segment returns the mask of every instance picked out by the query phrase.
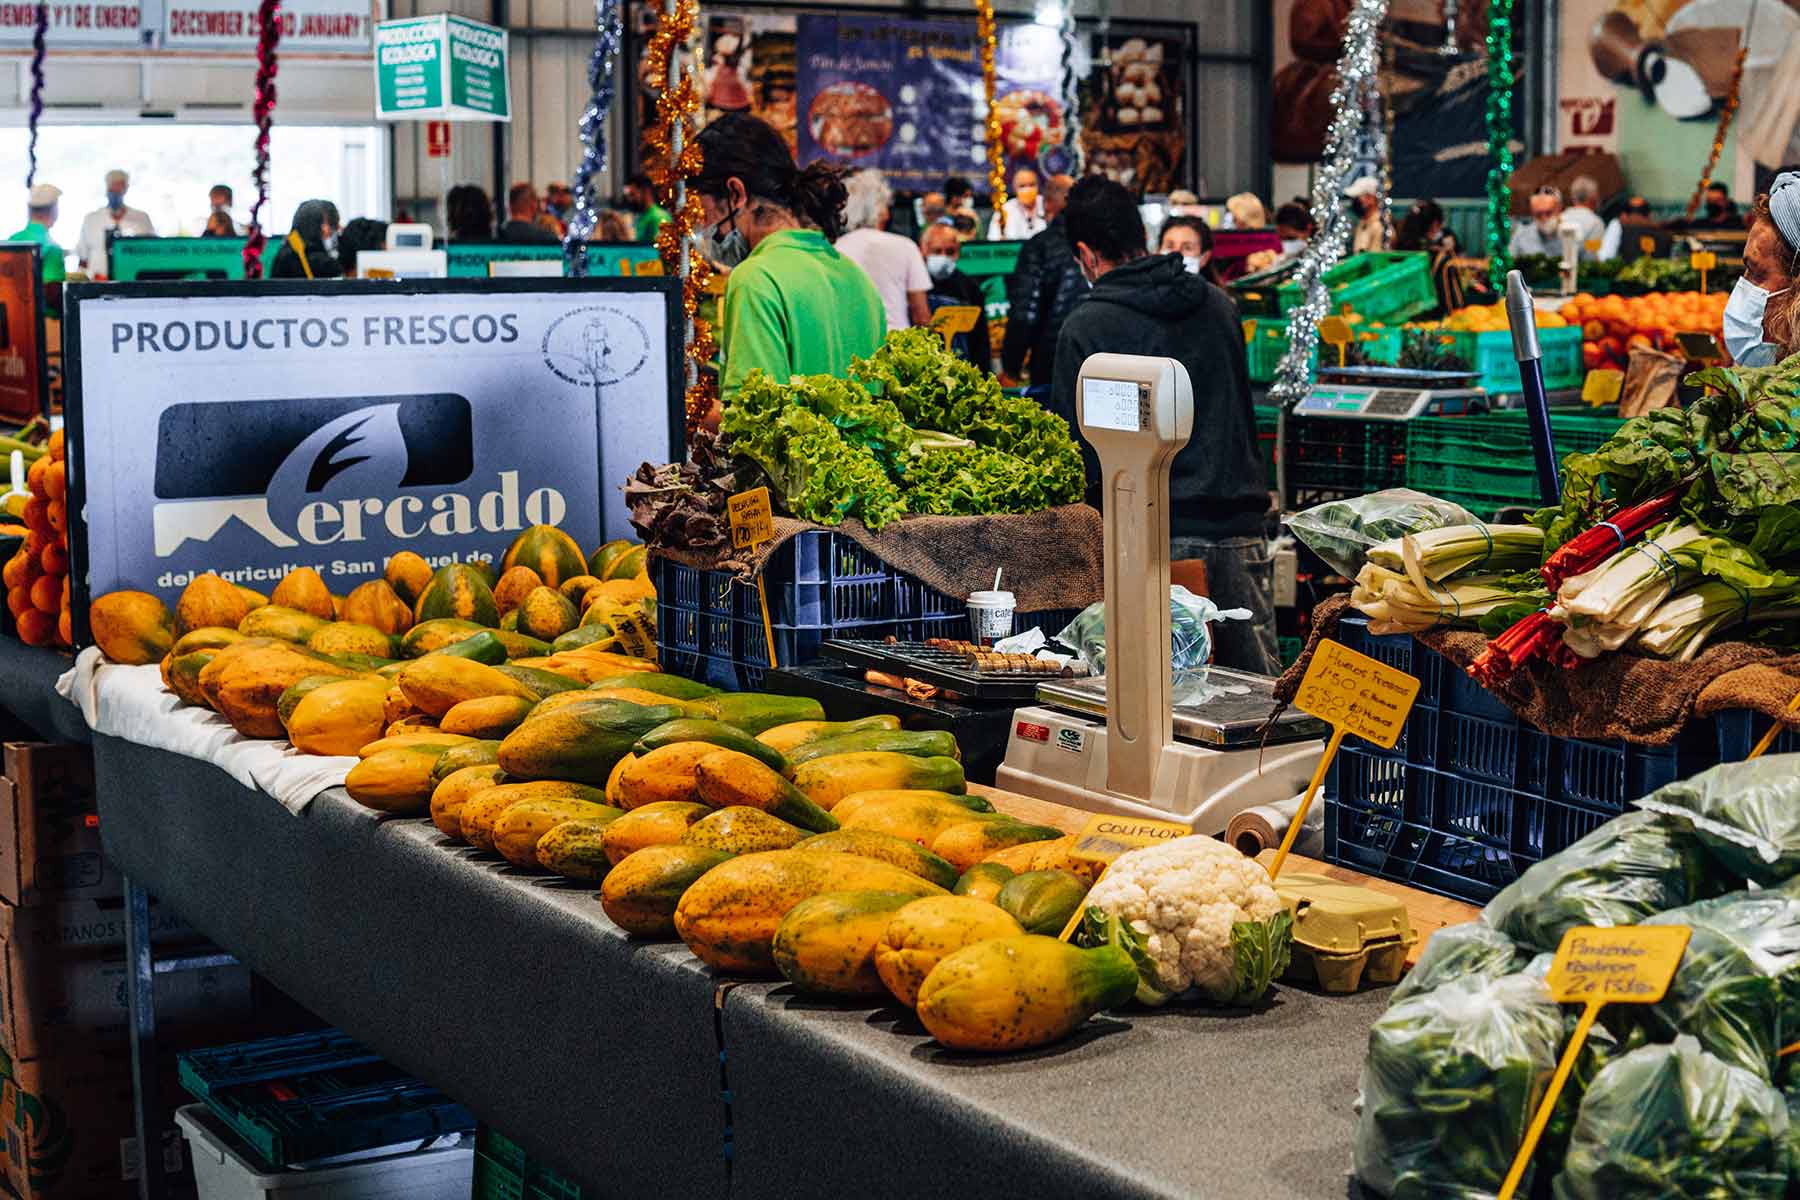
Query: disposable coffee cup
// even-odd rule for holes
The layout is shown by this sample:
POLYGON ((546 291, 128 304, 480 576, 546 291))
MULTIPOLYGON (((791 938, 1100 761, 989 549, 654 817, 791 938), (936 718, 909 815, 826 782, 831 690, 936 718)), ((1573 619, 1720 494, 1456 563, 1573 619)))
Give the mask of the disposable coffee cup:
POLYGON ((982 590, 974 592, 968 597, 967 604, 970 627, 970 640, 983 647, 1012 634, 1016 600, 1014 594, 1009 591, 982 590))

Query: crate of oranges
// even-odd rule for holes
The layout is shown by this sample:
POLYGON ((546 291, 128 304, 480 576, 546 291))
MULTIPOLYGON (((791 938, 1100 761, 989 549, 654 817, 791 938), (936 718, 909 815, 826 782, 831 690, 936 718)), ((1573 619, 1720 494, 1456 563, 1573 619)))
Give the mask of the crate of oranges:
POLYGON ((26 474, 27 496, 17 514, 25 530, 19 546, 0 571, 0 581, 5 584, 8 606, 20 640, 30 645, 69 648, 72 643, 66 499, 67 495, 63 432, 52 433, 45 453, 32 462, 26 474))
POLYGON ((1722 317, 1729 293, 1688 291, 1649 294, 1631 297, 1612 295, 1598 297, 1579 292, 1564 303, 1560 312, 1570 323, 1582 327, 1584 368, 1626 369, 1631 349, 1638 347, 1682 354, 1676 335, 1683 332, 1700 332, 1719 337, 1722 332, 1722 317))

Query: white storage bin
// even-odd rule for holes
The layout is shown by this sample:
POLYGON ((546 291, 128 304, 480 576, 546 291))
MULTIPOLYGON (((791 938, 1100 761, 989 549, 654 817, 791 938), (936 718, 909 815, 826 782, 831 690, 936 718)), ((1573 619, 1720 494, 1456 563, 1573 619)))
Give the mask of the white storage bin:
POLYGON ((280 1169, 266 1171, 254 1163, 237 1137, 202 1103, 179 1108, 175 1116, 186 1140, 194 1167, 198 1200, 465 1200, 471 1193, 473 1154, 471 1139, 452 1146, 406 1152, 306 1170, 280 1169))

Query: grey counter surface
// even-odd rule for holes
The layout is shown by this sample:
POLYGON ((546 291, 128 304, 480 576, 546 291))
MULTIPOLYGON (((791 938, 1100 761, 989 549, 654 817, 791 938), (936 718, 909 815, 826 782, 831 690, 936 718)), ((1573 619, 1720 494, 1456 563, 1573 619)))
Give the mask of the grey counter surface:
POLYGON ((10 712, 46 741, 87 743, 90 739, 90 733, 78 709, 55 692, 55 680, 73 666, 73 659, 52 649, 28 647, 14 637, 0 636, 0 707, 10 712))

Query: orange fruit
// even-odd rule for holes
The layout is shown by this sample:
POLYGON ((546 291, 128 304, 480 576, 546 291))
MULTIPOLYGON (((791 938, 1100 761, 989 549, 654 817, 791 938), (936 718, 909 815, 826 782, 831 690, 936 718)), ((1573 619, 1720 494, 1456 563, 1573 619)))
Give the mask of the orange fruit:
POLYGON ((64 457, 64 431, 59 428, 51 433, 47 443, 47 452, 49 457, 60 460, 64 457))
POLYGON ((60 608, 60 578, 53 576, 45 575, 40 577, 30 586, 29 595, 32 606, 37 610, 48 613, 56 613, 60 608))
POLYGON ((53 614, 29 608, 26 612, 17 614, 17 627, 20 640, 31 646, 46 646, 50 644, 55 633, 56 619, 53 614))
POLYGON ((33 610, 30 598, 30 585, 21 585, 7 589, 7 608, 16 619, 25 613, 33 610))
POLYGON ((46 545, 40 556, 39 563, 46 575, 66 576, 69 568, 69 557, 66 548, 55 542, 46 545))
POLYGON ((44 496, 44 474, 48 469, 51 461, 47 456, 39 458, 33 462, 27 470, 26 479, 28 489, 33 496, 44 496))
POLYGON ((45 490, 48 499, 60 502, 66 499, 66 464, 59 460, 54 462, 47 468, 44 476, 45 490))
POLYGON ((57 644, 64 647, 72 646, 72 617, 70 612, 66 607, 61 610, 57 620, 56 631, 57 644))
POLYGON ((8 589, 30 583, 26 571, 26 565, 30 559, 21 551, 8 559, 4 567, 0 569, 0 583, 8 589))
POLYGON ((52 530, 59 535, 63 534, 66 530, 66 508, 63 501, 51 500, 47 507, 47 520, 52 530))
POLYGON ((46 510, 47 506, 45 501, 32 495, 23 506, 22 518, 28 529, 48 533, 49 529, 46 510))

